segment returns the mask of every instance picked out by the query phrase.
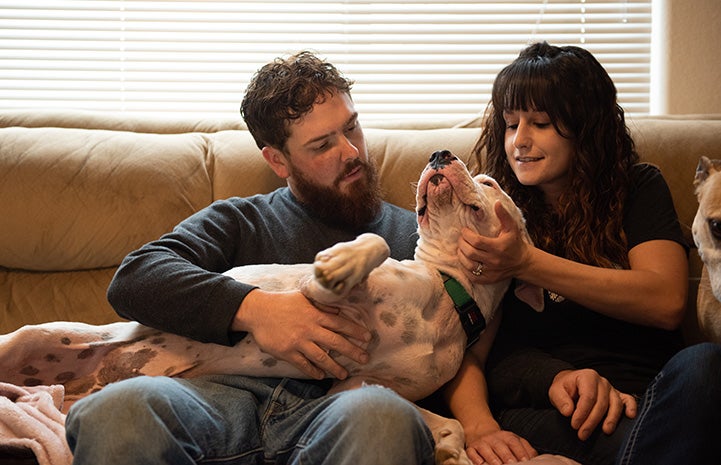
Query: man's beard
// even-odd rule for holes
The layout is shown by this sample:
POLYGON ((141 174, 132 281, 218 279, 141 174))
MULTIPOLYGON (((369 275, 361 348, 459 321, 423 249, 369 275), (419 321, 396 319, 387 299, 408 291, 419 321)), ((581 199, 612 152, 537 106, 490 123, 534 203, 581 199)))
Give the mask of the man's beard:
POLYGON ((372 163, 357 158, 347 164, 344 170, 334 181, 331 187, 321 186, 310 180, 297 170, 291 169, 297 191, 297 196, 303 205, 326 222, 358 229, 374 220, 380 210, 381 202, 380 186, 376 166, 372 163), (363 168, 364 176, 348 186, 351 191, 348 195, 340 191, 340 184, 342 179, 359 166, 363 168))

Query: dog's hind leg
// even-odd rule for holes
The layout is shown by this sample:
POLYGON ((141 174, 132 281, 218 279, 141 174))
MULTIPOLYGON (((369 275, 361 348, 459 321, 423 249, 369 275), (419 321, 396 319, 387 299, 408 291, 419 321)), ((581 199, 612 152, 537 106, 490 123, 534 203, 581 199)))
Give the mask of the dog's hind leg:
POLYGON ((457 420, 449 418, 443 417, 425 409, 418 407, 425 421, 432 433, 435 443, 435 459, 436 465, 472 465, 470 460, 465 451, 465 437, 462 426, 457 420))

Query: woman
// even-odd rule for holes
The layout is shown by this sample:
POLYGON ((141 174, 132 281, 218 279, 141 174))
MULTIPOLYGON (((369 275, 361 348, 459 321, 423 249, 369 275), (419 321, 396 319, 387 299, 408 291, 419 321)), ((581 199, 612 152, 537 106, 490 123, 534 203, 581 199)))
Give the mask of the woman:
POLYGON ((475 150, 478 157, 485 153, 485 171, 496 179, 523 211, 535 247, 524 242, 509 222, 498 237, 482 237, 465 230, 460 246, 464 264, 478 282, 491 282, 510 277, 544 289, 544 311, 536 312, 509 293, 503 303, 503 319, 486 366, 490 398, 499 425, 480 424, 478 410, 462 400, 485 387, 479 373, 484 360, 467 360, 446 394, 451 410, 465 426, 469 456, 476 462, 505 463, 541 452, 563 454, 587 465, 615 463, 714 463, 721 455, 717 433, 721 424, 721 346, 705 344, 683 350, 678 328, 684 316, 688 276, 687 249, 666 183, 657 167, 640 164, 610 77, 589 51, 576 47, 555 47, 544 42, 528 46, 496 79, 482 135, 475 150))

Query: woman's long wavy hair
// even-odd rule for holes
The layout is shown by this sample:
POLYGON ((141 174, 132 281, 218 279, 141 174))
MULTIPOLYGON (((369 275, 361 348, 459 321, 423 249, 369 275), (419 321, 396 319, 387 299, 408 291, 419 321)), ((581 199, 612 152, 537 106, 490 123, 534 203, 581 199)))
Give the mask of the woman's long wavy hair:
POLYGON ((486 112, 483 131, 474 151, 484 171, 495 178, 514 200, 524 213, 530 234, 537 246, 553 254, 583 263, 606 267, 628 267, 627 244, 623 228, 624 205, 629 191, 629 171, 639 158, 625 122, 624 112, 617 102, 616 88, 608 74, 592 54, 582 48, 571 46, 557 47, 543 42, 531 45, 521 52, 517 59, 501 71, 494 82, 491 101, 486 112), (574 142, 575 153, 570 166, 570 185, 560 197, 558 206, 547 205, 539 187, 521 185, 509 165, 504 146, 505 129, 504 111, 530 111, 546 112, 558 133, 574 142))

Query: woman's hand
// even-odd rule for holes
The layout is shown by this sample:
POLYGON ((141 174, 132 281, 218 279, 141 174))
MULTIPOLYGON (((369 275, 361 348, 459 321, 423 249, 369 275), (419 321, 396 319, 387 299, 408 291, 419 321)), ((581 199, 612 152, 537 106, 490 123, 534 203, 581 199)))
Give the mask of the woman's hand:
POLYGON ((494 431, 479 435, 474 438, 467 438, 467 444, 466 451, 470 459, 474 465, 478 465, 486 463, 493 465, 499 465, 513 463, 528 460, 538 455, 536 451, 527 440, 509 431, 499 429, 494 431))
POLYGON ((459 260, 472 281, 488 283, 511 278, 518 275, 520 269, 528 263, 531 251, 533 247, 525 232, 520 230, 500 202, 496 202, 494 209, 501 223, 500 231, 497 237, 487 237, 465 228, 459 241, 459 260), (483 272, 474 274, 473 271, 479 271, 481 267, 483 272))
POLYGON ((629 418, 634 418, 637 412, 637 403, 633 396, 621 392, 614 388, 607 379, 599 375, 595 370, 589 369, 567 370, 559 372, 555 377, 549 390, 549 398, 552 404, 563 415, 571 418, 571 426, 578 431, 578 438, 583 441, 589 438, 598 425, 602 423, 602 429, 604 433, 611 434, 615 429, 620 419, 624 414, 629 418))

